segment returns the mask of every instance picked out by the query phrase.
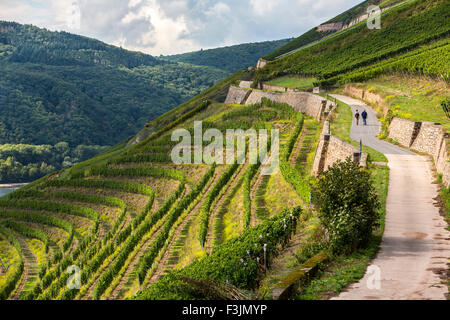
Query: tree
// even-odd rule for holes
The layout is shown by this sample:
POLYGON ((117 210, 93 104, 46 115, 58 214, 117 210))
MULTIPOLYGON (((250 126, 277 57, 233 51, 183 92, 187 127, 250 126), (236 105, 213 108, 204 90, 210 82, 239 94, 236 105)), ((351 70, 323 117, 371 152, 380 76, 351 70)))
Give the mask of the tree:
POLYGON ((379 225, 379 214, 378 209, 380 205, 371 178, 370 173, 366 170, 360 168, 358 164, 347 158, 345 162, 337 162, 321 175, 318 182, 317 191, 317 200, 320 219, 327 233, 329 245, 333 252, 338 253, 342 252, 347 253, 352 251, 367 244, 371 237, 373 229, 379 225))

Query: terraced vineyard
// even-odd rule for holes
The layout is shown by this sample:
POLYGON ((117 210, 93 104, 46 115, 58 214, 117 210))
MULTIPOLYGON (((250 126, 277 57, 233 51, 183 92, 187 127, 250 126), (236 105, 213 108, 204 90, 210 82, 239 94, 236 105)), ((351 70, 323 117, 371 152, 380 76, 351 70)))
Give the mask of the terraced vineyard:
MULTIPOLYGON (((28 187, 16 191, 0 201, 1 260, 10 267, 2 276, 1 297, 13 299, 119 299, 131 297, 150 286, 174 270, 178 270, 214 252, 215 248, 248 231, 257 214, 259 224, 271 218, 257 213, 264 209, 256 206, 252 186, 259 177, 260 164, 249 164, 249 160, 228 165, 217 164, 173 164, 169 154, 177 142, 171 141, 171 131, 182 126, 193 132, 193 120, 203 120, 203 132, 212 127, 217 128, 225 134, 228 128, 281 128, 281 135, 290 136, 293 129, 297 133, 290 142, 294 140, 302 128, 295 124, 303 118, 289 106, 264 100, 261 104, 247 106, 225 105, 213 102, 202 102, 191 111, 138 144, 107 156, 101 155, 84 168, 80 166, 44 178, 28 187), (80 270, 80 287, 75 289, 69 284, 76 284, 75 270, 80 270), (232 210, 238 196, 243 210, 232 210)), ((243 136, 248 147, 250 137, 243 136)))

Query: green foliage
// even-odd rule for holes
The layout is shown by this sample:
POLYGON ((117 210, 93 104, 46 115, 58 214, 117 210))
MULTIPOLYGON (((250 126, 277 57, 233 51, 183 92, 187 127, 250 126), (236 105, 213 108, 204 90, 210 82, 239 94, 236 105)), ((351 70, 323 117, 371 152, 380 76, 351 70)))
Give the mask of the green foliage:
POLYGON ((2 105, 2 112, 0 116, 0 143, 55 144, 63 139, 73 146, 84 144, 89 145, 112 145, 121 140, 128 138, 142 128, 147 121, 160 115, 186 100, 205 90, 227 76, 229 72, 206 66, 196 66, 159 59, 142 53, 129 51, 106 44, 99 41, 63 32, 53 32, 28 25, 22 25, 10 22, 0 22, 0 26, 4 31, 0 39, 0 71, 2 75, 0 82, 0 101, 2 105))
POLYGON ((148 168, 144 167, 132 168, 124 168, 122 169, 110 168, 106 166, 94 166, 86 172, 86 176, 91 176, 114 177, 138 177, 142 176, 162 178, 173 179, 181 181, 185 179, 184 173, 180 170, 164 168, 148 168))
POLYGON ((211 207, 214 201, 220 192, 223 188, 230 180, 236 170, 239 166, 238 162, 234 162, 233 164, 229 166, 226 170, 220 177, 212 189, 208 194, 205 199, 201 209, 200 217, 200 223, 199 240, 203 248, 205 243, 209 227, 210 213, 211 207))
POLYGON ((257 81, 264 81, 287 74, 313 75, 321 80, 325 80, 370 64, 378 63, 382 60, 401 54, 438 39, 445 38, 449 33, 448 24, 450 5, 446 0, 418 0, 403 6, 389 10, 382 16, 383 26, 380 30, 370 30, 363 24, 345 33, 311 47, 307 48, 281 59, 269 63, 263 68, 257 71, 255 76, 257 81))
POLYGON ((270 61, 275 59, 281 55, 285 54, 291 51, 312 43, 319 40, 333 32, 318 32, 316 26, 305 33, 298 37, 294 39, 282 47, 267 55, 263 56, 263 58, 270 61))
POLYGON ((196 199, 207 183, 211 179, 214 174, 215 168, 215 164, 213 164, 206 174, 202 178, 192 191, 178 203, 176 207, 173 209, 165 223, 162 230, 152 243, 149 249, 139 262, 138 271, 138 276, 141 283, 143 282, 149 268, 151 268, 153 263, 159 252, 166 243, 169 236, 172 231, 173 226, 184 210, 188 209, 191 203, 196 199))
POLYGON ((136 148, 139 148, 145 145, 150 141, 156 139, 160 137, 165 133, 182 123, 196 114, 204 110, 210 105, 210 101, 206 100, 199 103, 199 105, 183 114, 175 120, 166 125, 165 127, 159 130, 153 134, 145 140, 140 143, 136 145, 136 148))
MULTIPOLYGON (((129 255, 139 243, 142 238, 160 219, 166 215, 171 207, 182 194, 185 187, 185 179, 183 174, 180 183, 177 189, 165 202, 157 211, 150 215, 147 214, 152 205, 147 205, 144 209, 133 222, 133 230, 131 226, 124 230, 125 235, 119 234, 117 238, 120 242, 126 239, 123 249, 118 254, 112 265, 101 276, 95 288, 94 294, 95 298, 99 298, 106 290, 120 270, 126 261, 129 255)), ((107 248, 108 252, 112 252, 107 248)), ((100 256, 107 256, 104 254, 100 256)))
POLYGON ((135 297, 139 300, 182 299, 210 299, 205 291, 194 287, 182 279, 209 280, 217 284, 229 283, 242 289, 250 289, 255 287, 264 274, 264 244, 266 244, 266 264, 270 267, 270 262, 277 252, 278 245, 285 245, 295 229, 297 220, 301 212, 301 208, 297 207, 290 212, 286 210, 281 214, 260 224, 256 227, 246 229, 242 235, 218 246, 209 256, 197 261, 178 271, 174 271, 152 285, 144 292, 135 297))
POLYGON ((344 162, 337 162, 321 175, 317 187, 317 202, 321 223, 327 232, 330 248, 335 252, 339 252, 348 253, 360 247, 367 245, 372 235, 373 229, 378 226, 379 220, 379 201, 371 179, 370 173, 360 168, 359 164, 355 163, 349 158, 344 162))
POLYGON ((282 40, 243 44, 226 47, 204 50, 194 52, 162 57, 169 60, 188 63, 196 65, 208 66, 223 70, 229 73, 255 65, 258 59, 268 53, 273 51, 289 42, 289 39, 284 39, 282 40))
MULTIPOLYGON (((294 39, 285 45, 278 49, 263 57, 264 59, 269 60, 274 60, 279 56, 312 43, 321 39, 335 32, 334 31, 318 32, 316 27, 311 29, 302 35, 294 39)), ((382 0, 367 0, 333 18, 322 24, 325 24, 335 22, 341 22, 345 25, 359 16, 366 13, 366 9, 369 5, 374 4, 379 4, 382 0)))
POLYGON ((369 66, 360 68, 353 71, 324 80, 320 81, 320 85, 329 85, 337 82, 341 84, 352 82, 362 82, 376 77, 380 75, 394 73, 400 73, 430 76, 442 79, 447 82, 449 81, 450 65, 450 44, 448 39, 435 44, 423 47, 419 49, 400 56, 385 60, 384 62, 369 66))
POLYGON ((0 233, 7 238, 7 239, 15 248, 19 256, 19 265, 12 276, 8 279, 5 285, 0 288, 0 300, 6 300, 14 289, 15 288, 23 273, 24 267, 23 257, 22 254, 22 250, 19 242, 12 232, 8 229, 0 225, 0 233))
POLYGON ((49 240, 48 237, 45 232, 39 229, 31 228, 22 223, 17 222, 11 219, 8 219, 1 222, 6 227, 11 229, 21 234, 26 237, 39 239, 44 245, 45 251, 47 254, 48 250, 48 244, 49 240))
POLYGON ((259 163, 257 164, 250 164, 246 172, 245 173, 243 185, 243 194, 244 216, 244 224, 246 228, 250 227, 251 217, 252 212, 251 211, 251 200, 250 196, 251 190, 251 182, 253 178, 258 170, 258 169, 260 165, 259 163))
MULTIPOLYGON (((66 180, 57 180, 53 179, 45 182, 41 185, 41 188, 54 187, 62 187, 66 186, 71 187, 96 188, 120 190, 126 192, 142 194, 147 195, 153 197, 154 193, 151 187, 144 184, 140 184, 132 182, 117 181, 99 180, 84 180, 80 179, 66 180)), ((19 191, 15 191, 12 195, 16 192, 19 191)))
POLYGON ((60 228, 68 232, 69 236, 63 243, 63 248, 65 252, 70 246, 71 246, 74 234, 74 228, 70 223, 65 220, 57 218, 53 216, 27 212, 28 211, 8 210, 0 210, 0 217, 7 218, 13 218, 18 219, 29 222, 36 223, 45 224, 56 227, 60 228))
POLYGON ((67 142, 61 142, 53 146, 49 145, 32 145, 22 144, 14 145, 10 144, 0 145, 0 183, 9 183, 28 182, 39 178, 60 169, 70 166, 76 162, 83 161, 94 156, 99 153, 104 151, 110 147, 106 146, 92 146, 80 145, 75 148, 70 148, 67 142))
POLYGON ((5 208, 14 208, 27 209, 39 211, 45 211, 65 213, 90 219, 94 221, 94 232, 98 229, 99 217, 97 212, 92 209, 85 207, 64 203, 58 203, 49 201, 29 200, 30 199, 24 200, 11 199, 9 200, 0 200, 0 207, 5 208))
POLYGON ((288 141, 285 146, 281 149, 280 160, 280 169, 283 176, 294 188, 299 195, 305 203, 308 203, 310 198, 311 188, 309 182, 301 173, 297 168, 290 166, 289 159, 296 142, 303 128, 304 118, 301 114, 288 141))

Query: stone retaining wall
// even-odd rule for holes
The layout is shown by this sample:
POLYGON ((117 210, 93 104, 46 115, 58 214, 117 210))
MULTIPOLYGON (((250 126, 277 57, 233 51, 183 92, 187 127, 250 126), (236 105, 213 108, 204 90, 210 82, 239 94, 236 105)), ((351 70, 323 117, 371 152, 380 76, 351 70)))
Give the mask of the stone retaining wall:
POLYGON ((251 81, 240 81, 239 86, 241 88, 251 88, 253 82, 251 81))
POLYGON ((333 103, 319 96, 306 92, 295 91, 283 92, 263 91, 254 89, 238 88, 231 85, 225 102, 227 104, 244 104, 248 105, 253 104, 260 103, 263 97, 276 102, 289 104, 291 106, 297 111, 307 114, 319 121, 321 120, 323 114, 326 109, 327 105, 333 103))
POLYGON ((319 96, 315 95, 305 92, 286 92, 282 93, 276 92, 270 92, 257 90, 253 90, 244 104, 251 104, 260 103, 263 98, 267 98, 271 100, 276 102, 290 104, 296 111, 308 114, 320 122, 327 103, 327 100, 319 96))
POLYGON ((265 90, 272 91, 287 92, 291 92, 298 91, 293 88, 279 86, 273 85, 271 85, 263 83, 264 84, 260 85, 260 89, 265 90))
POLYGON ((413 142, 413 137, 418 133, 415 130, 417 126, 416 122, 400 118, 393 118, 389 130, 388 137, 409 148, 413 142))
POLYGON ((384 114, 386 113, 388 109, 388 105, 384 102, 384 98, 381 96, 377 94, 364 89, 360 88, 350 85, 349 85, 344 88, 343 93, 354 98, 365 101, 367 103, 375 107, 378 107, 383 113, 384 114))
POLYGON ((251 92, 252 91, 244 88, 239 88, 234 86, 230 86, 225 102, 225 104, 244 104, 248 96, 251 92))
POLYGON ((367 154, 363 151, 360 156, 359 148, 328 133, 328 121, 325 121, 321 136, 317 146, 312 169, 316 176, 325 171, 337 161, 345 161, 349 156, 354 162, 358 162, 362 166, 367 166, 367 154))
POLYGON ((259 69, 264 67, 267 63, 267 61, 261 58, 257 61, 256 69, 259 69))
POLYGON ((393 118, 388 130, 388 137, 399 143, 403 146, 416 151, 429 154, 433 159, 438 173, 442 174, 443 183, 448 187, 450 183, 450 159, 448 150, 449 136, 445 127, 431 122, 419 122, 395 117, 393 118))

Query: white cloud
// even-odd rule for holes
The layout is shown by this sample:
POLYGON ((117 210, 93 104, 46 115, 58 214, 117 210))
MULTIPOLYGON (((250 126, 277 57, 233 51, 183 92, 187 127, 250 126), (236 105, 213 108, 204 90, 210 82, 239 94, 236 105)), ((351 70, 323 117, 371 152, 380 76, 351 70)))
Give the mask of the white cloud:
POLYGON ((32 0, 0 0, 0 20, 11 20, 23 23, 29 23, 52 30, 64 30, 92 37, 133 50, 140 50, 154 55, 178 53, 240 43, 279 39, 298 35, 361 2, 361 0, 32 0), (80 18, 73 14, 74 1, 79 9, 80 18), (74 22, 80 21, 79 26, 74 22))
POLYGON ((256 15, 257 15, 261 16, 272 12, 272 10, 281 2, 278 0, 274 0, 270 1, 264 0, 250 0, 250 2, 253 8, 252 8, 256 15))

